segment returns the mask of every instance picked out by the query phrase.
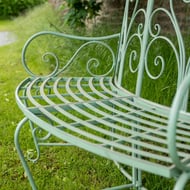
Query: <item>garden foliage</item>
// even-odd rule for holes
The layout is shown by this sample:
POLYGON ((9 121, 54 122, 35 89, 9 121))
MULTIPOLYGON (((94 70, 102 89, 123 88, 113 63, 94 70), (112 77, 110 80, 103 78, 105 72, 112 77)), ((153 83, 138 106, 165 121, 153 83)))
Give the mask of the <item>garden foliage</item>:
POLYGON ((9 18, 15 16, 17 16, 24 12, 26 10, 35 6, 36 5, 43 3, 48 0, 0 0, 0 17, 3 18, 9 18))
POLYGON ((65 21, 66 22, 72 27, 84 26, 87 19, 92 19, 97 16, 99 12, 101 9, 102 1, 94 0, 66 0, 67 4, 68 8, 69 7, 68 11, 65 15, 64 17, 65 21))

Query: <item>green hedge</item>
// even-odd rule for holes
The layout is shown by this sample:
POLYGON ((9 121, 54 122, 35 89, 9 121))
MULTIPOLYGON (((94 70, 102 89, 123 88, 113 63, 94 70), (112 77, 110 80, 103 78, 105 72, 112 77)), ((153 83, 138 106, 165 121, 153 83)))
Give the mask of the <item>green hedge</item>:
POLYGON ((17 16, 21 14, 26 10, 40 4, 45 2, 46 1, 48 0, 0 0, 0 17, 3 18, 1 17, 5 18, 17 16))
POLYGON ((99 15, 99 11, 101 10, 101 7, 103 3, 103 1, 91 0, 64 0, 66 1, 69 8, 68 12, 67 13, 64 17, 65 21, 72 27, 85 26, 85 23, 86 19, 91 19, 99 15))

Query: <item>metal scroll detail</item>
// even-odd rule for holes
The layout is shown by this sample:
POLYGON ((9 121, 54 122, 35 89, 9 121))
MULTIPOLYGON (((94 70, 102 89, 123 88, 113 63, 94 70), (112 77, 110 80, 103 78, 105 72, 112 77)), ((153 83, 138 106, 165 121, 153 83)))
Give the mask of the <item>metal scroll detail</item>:
MULTIPOLYGON (((112 57, 112 62, 111 67, 102 74, 98 75, 101 76, 105 76, 111 73, 115 65, 115 55, 111 47, 105 43, 100 41, 91 41, 84 43, 74 54, 70 60, 68 62, 57 74, 61 73, 67 69, 72 63, 76 57, 84 47, 90 46, 92 44, 96 44, 100 45, 104 47, 108 50, 112 57)), ((86 64, 86 69, 88 73, 92 76, 98 76, 93 72, 93 68, 97 68, 98 70, 98 68, 101 64, 99 60, 100 59, 98 59, 94 57, 90 58, 89 58, 86 64)))
MULTIPOLYGON (((166 65, 165 56, 164 58, 161 54, 156 55, 153 62, 155 67, 161 66, 160 67, 160 72, 155 75, 153 75, 150 71, 148 67, 148 53, 150 52, 151 48, 155 48, 156 45, 155 45, 158 41, 167 44, 173 52, 175 57, 177 61, 179 74, 182 72, 183 72, 180 64, 184 65, 183 55, 180 55, 181 49, 183 49, 183 43, 181 35, 177 21, 175 19, 175 15, 173 15, 173 11, 171 12, 163 8, 157 8, 152 12, 150 20, 149 31, 151 38, 151 39, 147 46, 145 57, 145 69, 147 74, 151 79, 155 80, 161 77, 164 71, 166 65), (154 16, 159 13, 160 12, 161 12, 167 16, 172 24, 177 35, 176 35, 178 43, 179 53, 176 47, 171 39, 161 34, 161 26, 158 24, 157 23, 153 25, 153 28, 151 27, 154 16), (181 60, 180 61, 180 56, 183 59, 181 60)), ((171 3, 173 2, 171 1, 170 1, 171 3)))
MULTIPOLYGON (((168 62, 169 57, 162 55, 163 51, 160 45, 161 44, 169 48, 174 59, 177 64, 178 73, 177 86, 179 85, 185 76, 190 70, 190 57, 188 60, 187 58, 184 41, 176 15, 174 8, 174 0, 168 0, 169 8, 161 7, 154 7, 154 0, 149 0, 147 3, 147 7, 139 8, 140 0, 136 0, 131 2, 133 3, 127 1, 128 4, 127 9, 133 5, 133 11, 130 16, 130 11, 125 11, 125 18, 124 24, 128 25, 126 26, 123 25, 121 48, 119 57, 120 65, 118 68, 120 71, 119 76, 122 75, 123 69, 125 64, 127 63, 129 67, 129 71, 132 73, 138 73, 139 81, 142 81, 143 76, 142 72, 146 72, 147 76, 152 80, 156 80, 161 77, 166 69, 168 62), (160 15, 164 16, 172 30, 171 32, 166 31, 165 32, 161 22, 157 19, 160 15), (125 53, 125 60, 122 59, 122 57, 125 53), (152 54, 156 49, 157 49, 156 53, 152 54)), ((185 3, 190 3, 190 0, 181 0, 185 3)))
MULTIPOLYGON (((102 71, 100 75, 94 72, 94 69, 98 69, 101 64, 106 64, 101 62, 98 58, 92 56, 88 58, 88 60, 86 63, 86 69, 89 74, 93 76, 104 76, 110 74, 113 70, 115 63, 116 60, 114 51, 112 49, 105 41, 111 39, 120 37, 119 36, 119 34, 109 35, 111 36, 95 37, 86 37, 74 36, 55 32, 45 31, 44 32, 40 32, 32 36, 26 43, 23 49, 22 54, 22 62, 24 66, 24 67, 30 76, 35 77, 39 75, 32 71, 32 70, 29 66, 29 61, 26 57, 27 52, 28 54, 28 49, 35 40, 40 38, 41 37, 46 35, 50 35, 54 37, 61 37, 67 39, 82 41, 83 43, 73 54, 69 60, 66 63, 62 64, 60 60, 64 53, 64 50, 68 48, 66 47, 65 49, 61 47, 61 46, 57 48, 62 48, 62 54, 57 55, 56 53, 52 51, 40 52, 41 53, 36 56, 41 56, 42 60, 41 58, 42 63, 51 64, 52 62, 54 66, 50 73, 46 74, 45 77, 49 77, 56 76, 67 70, 72 64, 77 57, 83 56, 81 52, 85 48, 90 48, 90 46, 95 45, 96 45, 100 46, 100 50, 102 48, 106 49, 107 53, 111 56, 112 61, 108 63, 110 65, 108 69, 104 71, 102 71)), ((101 51, 97 53, 101 54, 101 51)), ((52 42, 52 46, 54 45, 52 42)))

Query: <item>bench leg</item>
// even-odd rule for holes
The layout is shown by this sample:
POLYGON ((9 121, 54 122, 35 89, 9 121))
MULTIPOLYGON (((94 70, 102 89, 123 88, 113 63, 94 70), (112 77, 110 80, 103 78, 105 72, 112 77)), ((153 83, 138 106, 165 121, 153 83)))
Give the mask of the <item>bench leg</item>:
POLYGON ((119 162, 114 161, 115 164, 123 175, 130 181, 131 181, 131 184, 125 185, 111 188, 107 188, 110 190, 114 190, 118 189, 117 190, 130 188, 132 187, 137 190, 147 190, 146 188, 142 187, 141 171, 135 168, 132 168, 133 172, 132 170, 132 175, 128 173, 125 169, 126 168, 121 167, 123 166, 118 163, 119 162))
POLYGON ((37 190, 37 188, 32 175, 30 171, 29 167, 26 160, 25 161, 24 155, 21 149, 19 139, 20 131, 21 129, 25 124, 28 120, 27 118, 23 118, 25 119, 21 120, 17 126, 16 130, 15 131, 14 138, 15 146, 17 151, 22 164, 25 170, 27 176, 31 185, 33 190, 37 190))
POLYGON ((174 190, 183 190, 184 189, 186 184, 187 184, 188 180, 190 180, 190 171, 189 173, 185 172, 183 172, 177 181, 175 185, 174 190))
POLYGON ((141 170, 137 169, 138 168, 133 168, 133 182, 135 185, 137 190, 141 190, 142 188, 142 174, 141 170))

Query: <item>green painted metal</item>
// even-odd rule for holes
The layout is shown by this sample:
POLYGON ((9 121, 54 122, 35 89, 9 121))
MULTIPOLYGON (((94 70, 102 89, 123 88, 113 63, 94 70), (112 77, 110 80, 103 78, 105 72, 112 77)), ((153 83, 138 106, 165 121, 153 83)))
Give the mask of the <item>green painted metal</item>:
MULTIPOLYGON (((100 37, 85 37, 75 36, 54 32, 46 31, 35 34, 26 42, 22 52, 22 64, 30 76, 19 84, 15 93, 17 103, 25 117, 18 125, 15 132, 15 145, 33 190, 37 188, 28 166, 27 161, 37 162, 40 157, 40 146, 77 146, 93 153, 114 161, 120 171, 131 183, 107 189, 123 189, 130 188, 143 189, 141 174, 144 171, 169 178, 178 178, 175 189, 183 189, 190 177, 189 157, 190 145, 190 115, 187 111, 188 95, 190 76, 189 71, 190 59, 186 53, 182 34, 175 13, 172 0, 168 0, 169 6, 168 10, 164 7, 155 7, 154 0, 147 0, 147 7, 139 7, 140 0, 127 0, 120 34, 100 37), (169 61, 168 57, 158 53, 151 60, 152 49, 157 49, 161 52, 160 42, 166 44, 172 52, 177 69, 176 88, 176 94, 171 108, 143 98, 143 85, 146 80, 156 81, 163 77, 169 61), (51 51, 45 49, 42 55, 42 63, 54 64, 54 68, 49 74, 43 75, 34 72, 29 65, 28 54, 30 47, 34 48, 33 42, 40 39, 48 39, 52 36, 51 51), (106 60, 102 61, 93 55, 86 59, 86 73, 79 76, 74 76, 68 73, 72 68, 77 58, 86 56, 83 51, 87 48, 93 47, 94 52, 104 49, 107 53, 106 60), (27 158, 25 158, 19 142, 20 132, 27 123, 31 130, 36 150, 36 158, 32 152, 27 152, 27 158), (72 57, 65 63, 55 50, 66 47, 64 43, 58 46, 56 42, 62 39, 80 41, 79 48, 74 51, 72 57), (153 19, 160 13, 166 14, 172 26, 172 37, 163 31, 162 25, 153 19), (131 91, 124 85, 125 81, 130 82, 129 74, 136 75, 135 91, 131 91), (118 47, 117 52, 109 45, 109 41, 118 38, 118 47), (52 136, 62 140, 67 143, 60 143, 60 140, 49 143, 52 136), (150 63, 159 70, 155 73, 149 68, 150 63), (122 165, 130 166, 132 171, 126 171, 122 165), (39 135, 41 131, 45 131, 44 136, 39 135), (100 69, 100 65, 106 66, 105 69, 100 69), (133 43, 138 45, 133 47, 133 43)), ((183 1, 189 4, 189 0, 183 1)), ((166 86, 163 90, 171 87, 166 86)))
MULTIPOLYGON (((133 1, 134 5, 134 10, 130 16, 128 9, 130 6, 130 1, 126 1, 126 8, 124 18, 121 38, 120 43, 120 48, 118 53, 117 70, 118 75, 117 76, 116 81, 120 86, 123 79, 123 75, 124 67, 126 59, 127 59, 129 66, 130 71, 133 73, 138 73, 138 77, 136 85, 136 90, 135 92, 139 97, 141 94, 142 85, 145 72, 151 80, 156 80, 162 76, 166 66, 166 57, 157 54, 151 64, 155 64, 155 68, 160 65, 160 69, 159 73, 155 75, 150 71, 148 66, 149 62, 148 56, 152 48, 156 48, 156 43, 161 40, 168 44, 173 52, 175 56, 178 69, 178 73, 177 86, 179 85, 189 71, 189 61, 186 60, 186 55, 184 42, 178 21, 173 7, 174 1, 172 0, 168 0, 169 6, 169 11, 163 7, 153 8, 154 0, 150 1, 147 1, 147 11, 138 7, 139 0, 133 1), (158 23, 154 23, 154 17, 161 12, 165 13, 173 28, 171 32, 176 38, 174 42, 170 36, 172 35, 168 36, 162 33, 162 26, 158 23), (136 39, 139 44, 140 54, 136 48, 130 50, 129 45, 136 39), (137 20, 137 18, 140 14, 144 18, 145 22, 143 23, 137 20), (139 61, 137 65, 134 65, 135 61, 139 61), (134 30, 134 22, 137 21, 135 26, 134 30), (126 51, 128 56, 129 57, 125 57, 126 51), (128 17, 131 19, 127 21, 128 17)), ((189 3, 189 1, 184 1, 185 3, 189 3)))

